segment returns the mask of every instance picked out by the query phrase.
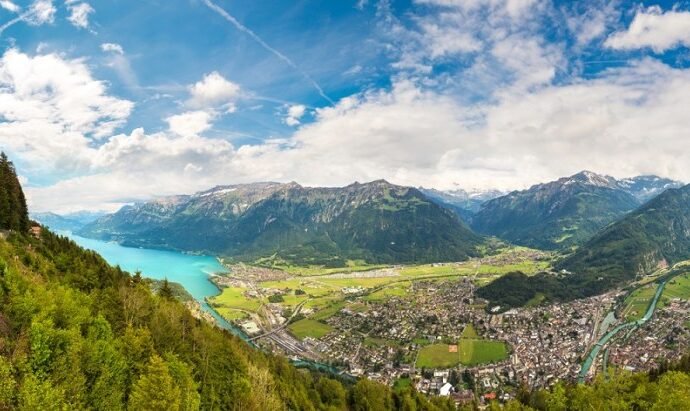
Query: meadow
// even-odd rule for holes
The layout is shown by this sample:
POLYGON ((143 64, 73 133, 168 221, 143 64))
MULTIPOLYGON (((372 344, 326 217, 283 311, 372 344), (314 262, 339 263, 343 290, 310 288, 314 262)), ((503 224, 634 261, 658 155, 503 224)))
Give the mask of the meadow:
POLYGON ((503 342, 477 339, 466 339, 459 340, 457 352, 452 352, 448 344, 433 344, 425 346, 421 348, 417 359, 416 367, 420 368, 439 369, 452 368, 460 364, 470 366, 500 362, 508 357, 507 345, 503 342))
POLYGON ((332 331, 332 327, 324 323, 310 319, 302 319, 288 326, 289 331, 295 336, 301 340, 307 337, 320 338, 332 331))
POLYGON ((655 284, 649 284, 632 292, 625 301, 621 315, 626 321, 633 321, 641 319, 646 312, 654 296, 656 289, 655 284))
POLYGON ((686 275, 679 276, 670 280, 667 285, 663 293, 662 298, 660 303, 662 307, 666 305, 671 299, 678 298, 685 300, 690 300, 690 274, 684 274, 686 275))

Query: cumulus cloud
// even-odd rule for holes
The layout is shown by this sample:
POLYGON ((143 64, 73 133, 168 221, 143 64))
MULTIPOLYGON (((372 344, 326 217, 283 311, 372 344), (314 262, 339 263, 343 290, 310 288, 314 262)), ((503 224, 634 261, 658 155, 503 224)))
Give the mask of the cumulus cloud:
POLYGON ((94 13, 95 11, 91 5, 87 3, 83 2, 79 2, 74 0, 68 0, 66 3, 69 10, 71 14, 68 19, 75 27, 83 29, 87 29, 89 26, 89 18, 90 14, 94 13))
POLYGON ((166 120, 169 125, 170 131, 177 135, 186 136, 196 136, 211 128, 213 116, 211 113, 204 111, 192 111, 168 117, 166 120))
POLYGON ((113 207, 128 201, 159 195, 193 191, 217 184, 266 180, 295 180, 308 185, 344 185, 352 182, 386 178, 399 184, 435 186, 440 188, 473 187, 518 188, 570 174, 586 168, 620 177, 650 172, 690 181, 690 154, 679 150, 690 130, 684 109, 690 105, 690 70, 675 69, 653 60, 643 60, 629 66, 609 70, 597 78, 531 90, 515 89, 500 94, 500 100, 467 107, 449 96, 420 88, 414 81, 400 80, 389 90, 370 91, 342 99, 336 106, 316 110, 315 121, 298 129, 292 137, 265 141, 261 144, 235 147, 225 140, 199 136, 208 125, 204 112, 190 112, 169 118, 170 132, 148 135, 141 128, 128 135, 117 135, 90 154, 95 168, 104 172, 64 180, 51 187, 29 189, 35 207, 70 208, 77 204, 96 208, 113 207), (625 153, 625 161, 610 161, 616 153, 625 153), (182 125, 195 124, 184 130, 174 124, 178 119, 182 125))
POLYGON ((388 34, 391 52, 397 55, 392 67, 422 78, 428 84, 440 85, 444 82, 473 88, 473 90, 461 90, 465 94, 481 94, 488 98, 497 88, 513 85, 524 88, 539 86, 550 83, 565 60, 561 50, 544 38, 543 16, 554 12, 549 2, 540 0, 414 0, 417 5, 424 6, 427 12, 413 17, 410 24, 399 20, 385 3, 378 9, 382 19, 382 30, 388 34), (433 68, 457 64, 458 73, 450 73, 446 78, 439 76, 433 68))
MULTIPOLYGON (((425 12, 401 23, 385 9, 385 2, 378 2, 380 19, 390 35, 386 49, 399 71, 391 77, 391 87, 368 89, 344 98, 331 107, 309 110, 310 122, 297 127, 292 135, 236 146, 217 134, 205 135, 242 98, 243 88, 213 71, 186 89, 189 94, 178 112, 164 118, 169 127, 155 134, 140 128, 125 132, 116 129, 128 118, 132 103, 108 95, 104 83, 95 80, 84 62, 51 55, 28 56, 13 49, 0 60, 0 117, 0 145, 7 146, 27 164, 43 166, 63 174, 55 184, 27 189, 33 209, 71 211, 82 208, 113 209, 125 203, 159 195, 187 193, 220 184, 273 180, 332 186, 383 178, 402 184, 418 186, 515 189, 588 169, 621 177, 640 174, 657 174, 690 181, 690 153, 683 151, 690 128, 685 111, 690 105, 690 69, 673 67, 648 57, 584 77, 558 78, 558 71, 568 64, 567 46, 545 39, 542 22, 528 11, 540 11, 539 16, 557 12, 545 1, 516 0, 416 0, 425 12), (437 75, 434 68, 448 63, 461 67, 458 71, 437 75)), ((564 29, 576 34, 592 30, 571 42, 581 48, 606 34, 611 12, 603 9, 601 15, 589 10, 595 21, 589 30, 584 18, 573 20, 573 10, 567 9, 564 18, 572 20, 564 29)), ((282 106, 283 121, 290 126, 299 126, 308 110, 304 105, 282 106)), ((103 46, 110 56, 123 56, 116 47, 103 46)))
POLYGON ((306 113, 306 107, 303 105, 292 105, 288 107, 286 117, 285 115, 284 122, 289 126, 296 126, 300 124, 300 120, 306 113))
POLYGON ((107 95, 105 83, 94 79, 85 63, 80 60, 67 60, 55 54, 36 55, 32 56, 10 48, 0 59, 0 119, 0 145, 19 154, 35 167, 59 166, 68 172, 87 168, 90 162, 87 148, 94 142, 109 136, 125 122, 134 105, 130 102, 107 95))
POLYGON ((650 48, 656 52, 660 52, 680 46, 690 47, 690 12, 674 10, 664 11, 658 6, 654 6, 638 10, 630 26, 625 30, 614 33, 606 40, 605 45, 614 49, 633 49, 650 48))
POLYGON ((216 71, 205 75, 203 79, 189 87, 190 97, 186 104, 191 108, 195 108, 199 109, 206 108, 220 108, 232 113, 235 109, 235 103, 241 94, 241 90, 240 86, 226 79, 216 71))

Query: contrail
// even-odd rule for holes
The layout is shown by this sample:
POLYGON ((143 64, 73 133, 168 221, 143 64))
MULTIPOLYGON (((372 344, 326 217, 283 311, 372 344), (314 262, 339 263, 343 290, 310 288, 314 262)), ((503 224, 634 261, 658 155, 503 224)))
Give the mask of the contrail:
POLYGON ((21 21, 26 17, 27 17, 28 13, 26 13, 15 18, 0 26, 0 35, 7 29, 17 23, 21 21))
POLYGON ((291 60, 283 54, 269 45, 250 29, 245 26, 221 7, 209 0, 203 0, 204 4, 211 9, 219 14, 239 30, 247 34, 265 49, 270 52, 283 61, 288 65, 299 72, 304 78, 308 80, 323 98, 328 101, 332 106, 336 103, 329 97, 315 80, 300 68, 291 60))

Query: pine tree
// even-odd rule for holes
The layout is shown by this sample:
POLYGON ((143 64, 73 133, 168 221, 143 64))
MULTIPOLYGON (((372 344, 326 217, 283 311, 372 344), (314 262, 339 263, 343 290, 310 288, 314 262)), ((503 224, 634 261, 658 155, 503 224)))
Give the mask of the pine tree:
POLYGON ((158 411, 178 410, 180 407, 180 389, 175 385, 166 363, 159 355, 153 355, 151 358, 146 370, 134 386, 129 401, 129 410, 158 411))
POLYGON ((173 299, 175 298, 173 290, 167 278, 165 278, 162 283, 161 287, 158 293, 160 297, 167 299, 173 299))
POLYGON ((0 229, 11 230, 15 230, 24 233, 28 231, 29 225, 28 210, 24 194, 13 164, 3 151, 0 155, 0 229))

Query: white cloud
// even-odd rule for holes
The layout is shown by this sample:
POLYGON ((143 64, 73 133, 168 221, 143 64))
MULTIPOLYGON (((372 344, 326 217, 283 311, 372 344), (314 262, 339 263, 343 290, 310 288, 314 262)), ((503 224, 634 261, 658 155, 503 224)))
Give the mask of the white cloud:
MULTIPOLYGON (((342 99, 336 106, 317 110, 314 122, 299 128, 291 138, 270 140, 261 144, 233 147, 228 141, 200 136, 211 121, 205 111, 184 113, 169 119, 171 132, 147 134, 140 128, 128 135, 114 136, 99 148, 85 151, 93 173, 61 181, 53 186, 30 189, 32 206, 43 209, 112 208, 134 199, 199 190, 218 184, 266 180, 297 181, 309 185, 344 185, 352 182, 386 178, 399 184, 435 186, 440 188, 469 187, 518 188, 570 174, 586 168, 620 177, 645 173, 653 173, 690 181, 690 153, 677 148, 685 146, 690 127, 685 111, 690 104, 690 70, 674 69, 653 60, 643 60, 629 66, 610 70, 597 78, 531 89, 512 88, 500 94, 497 101, 468 106, 449 96, 425 90, 412 81, 398 80, 391 91, 372 91, 342 99), (624 153, 625 161, 611 161, 617 153, 624 153)), ((36 137, 25 133, 21 141, 24 145, 36 137)))
POLYGON ((614 49, 633 49, 650 48, 656 52, 660 52, 680 46, 690 47, 690 12, 673 10, 663 12, 659 6, 653 6, 646 9, 639 9, 627 30, 614 33, 606 40, 605 45, 614 49))
POLYGON ((111 135, 126 120, 133 106, 131 102, 107 96, 105 83, 93 79, 86 65, 80 60, 67 60, 55 54, 31 56, 10 48, 0 59, 0 119, 0 144, 23 157, 32 165, 38 168, 60 167, 66 172, 87 168, 90 162, 88 148, 92 143, 111 135))
POLYGON ((284 119, 285 124, 289 126, 296 126, 300 124, 300 120, 306 113, 306 107, 303 105, 293 105, 288 107, 287 113, 284 119))
POLYGON ((14 13, 18 13, 21 9, 21 7, 11 1, 7 0, 0 0, 0 6, 4 9, 14 13))
MULTIPOLYGON (((113 136, 116 128, 127 120, 132 104, 108 95, 105 84, 94 79, 83 60, 66 60, 58 55, 28 56, 13 49, 0 60, 0 144, 33 167, 44 167, 60 176, 57 184, 27 189, 34 209, 65 211, 87 208, 115 208, 124 203, 160 195, 191 192, 219 184, 266 180, 295 181, 309 185, 339 185, 381 178, 408 185, 513 189, 589 169, 620 177, 650 173, 690 181, 690 152, 678 149, 686 146, 690 128, 686 112, 690 104, 690 70, 676 69, 652 59, 644 59, 585 78, 556 78, 559 69, 568 62, 566 46, 546 39, 540 20, 548 13, 559 13, 543 1, 495 0, 417 0, 426 13, 401 22, 382 12, 380 17, 390 34, 389 55, 403 71, 391 77, 391 89, 372 89, 344 98, 332 107, 310 110, 301 105, 283 106, 280 113, 287 125, 299 126, 307 112, 315 121, 302 125, 290 136, 237 147, 214 132, 214 139, 204 134, 243 97, 243 89, 214 71, 186 89, 189 93, 181 112, 165 118, 169 128, 153 135, 140 128, 113 136), (435 65, 457 63, 463 69, 446 75, 433 74, 435 65), (473 97, 486 92, 486 99, 473 97)), ((603 37, 610 23, 611 10, 590 11, 591 27, 584 18, 570 21, 566 29, 577 36, 577 48, 603 37)), ((108 58, 126 57, 115 45, 102 47, 108 58)), ((574 17, 568 8, 563 19, 574 17)))
POLYGON ((609 27, 615 25, 620 16, 620 12, 618 8, 620 4, 619 0, 614 1, 604 0, 592 0, 586 3, 572 2, 572 9, 566 9, 566 25, 575 37, 578 46, 584 46, 599 38, 603 37, 609 27))
MULTIPOLYGON (((18 23, 23 21, 32 26, 40 26, 38 25, 53 23, 56 10, 51 0, 35 0, 26 11, 20 14, 16 17, 6 22, 0 26, 0 35, 7 29, 18 23)), ((2 7, 11 9, 14 8, 12 2, 4 2, 2 7)))
POLYGON ((191 108, 203 109, 216 108, 221 108, 229 112, 235 111, 235 103, 241 94, 241 90, 240 86, 226 79, 215 71, 204 76, 202 80, 190 86, 189 89, 190 97, 186 104, 191 108))
POLYGON ((100 45, 102 52, 110 52, 122 55, 124 54, 124 50, 122 46, 118 44, 114 43, 104 43, 100 45))
POLYGON ((71 13, 68 19, 75 27, 85 29, 89 27, 89 15, 95 12, 94 8, 89 4, 84 2, 80 2, 68 1, 67 6, 71 13))
POLYGON ((192 111, 168 117, 166 120, 168 122, 170 131, 178 135, 185 136, 196 136, 211 128, 212 124, 213 116, 211 113, 204 111, 192 111))
POLYGON ((36 0, 31 5, 28 11, 23 18, 28 24, 36 26, 48 23, 52 23, 54 20, 56 9, 53 4, 52 0, 36 0))

